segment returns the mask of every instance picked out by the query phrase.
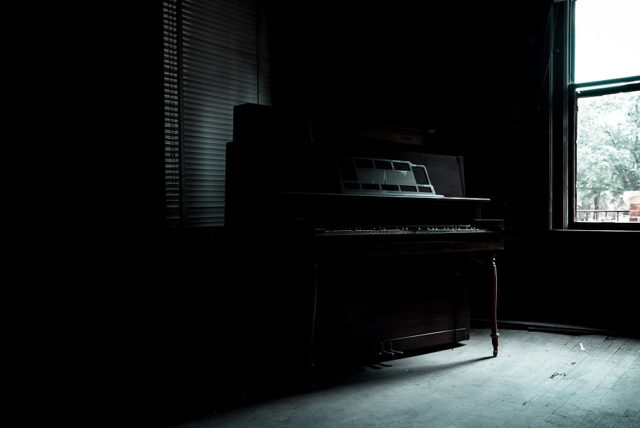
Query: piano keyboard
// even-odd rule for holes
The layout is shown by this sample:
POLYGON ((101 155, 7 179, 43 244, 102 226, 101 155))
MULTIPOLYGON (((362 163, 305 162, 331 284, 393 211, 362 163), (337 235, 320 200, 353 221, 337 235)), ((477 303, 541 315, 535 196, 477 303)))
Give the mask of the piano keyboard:
POLYGON ((343 236, 350 235, 422 235, 444 233, 478 233, 489 232, 488 229, 481 228, 468 224, 461 225, 425 225, 421 226, 383 227, 365 227, 343 228, 316 228, 316 235, 326 236, 333 235, 343 236))

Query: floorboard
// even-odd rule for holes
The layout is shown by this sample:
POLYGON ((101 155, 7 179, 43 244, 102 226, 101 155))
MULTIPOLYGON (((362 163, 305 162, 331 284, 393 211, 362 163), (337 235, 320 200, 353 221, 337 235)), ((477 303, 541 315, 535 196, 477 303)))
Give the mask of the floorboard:
POLYGON ((634 427, 640 426, 640 339, 597 335, 573 335, 521 330, 502 330, 500 338, 500 356, 490 359, 492 349, 488 329, 472 329, 470 340, 455 348, 391 361, 377 368, 366 367, 340 379, 334 385, 312 392, 265 402, 182 424, 183 428, 236 427, 360 427, 364 426, 397 427, 634 427))

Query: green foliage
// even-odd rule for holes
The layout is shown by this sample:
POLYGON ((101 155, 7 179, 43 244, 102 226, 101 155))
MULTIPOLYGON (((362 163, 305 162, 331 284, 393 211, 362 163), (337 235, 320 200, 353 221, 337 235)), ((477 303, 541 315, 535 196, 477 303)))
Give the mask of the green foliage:
POLYGON ((585 98, 579 100, 577 135, 577 169, 576 173, 577 209, 627 209, 621 195, 624 191, 640 190, 640 91, 585 98))

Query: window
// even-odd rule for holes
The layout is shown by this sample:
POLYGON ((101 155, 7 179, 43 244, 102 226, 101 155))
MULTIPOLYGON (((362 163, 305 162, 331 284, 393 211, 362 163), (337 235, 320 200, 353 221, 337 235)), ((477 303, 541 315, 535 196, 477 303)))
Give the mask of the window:
POLYGON ((167 223, 174 226, 193 227, 215 227, 224 225, 224 208, 226 143, 232 140, 233 120, 233 107, 238 104, 249 103, 270 104, 269 59, 264 15, 260 0, 164 0, 163 5, 164 53, 165 207, 167 223))
POLYGON ((566 27, 555 35, 556 66, 553 95, 555 153, 562 156, 562 172, 556 174, 554 186, 562 180, 562 208, 557 201, 554 206, 554 227, 585 229, 628 229, 640 226, 640 91, 640 57, 637 53, 637 47, 640 42, 640 28, 635 21, 640 14, 640 3, 636 0, 572 0, 559 5, 556 16, 566 27), (563 141, 563 150, 558 150, 559 141, 563 141))

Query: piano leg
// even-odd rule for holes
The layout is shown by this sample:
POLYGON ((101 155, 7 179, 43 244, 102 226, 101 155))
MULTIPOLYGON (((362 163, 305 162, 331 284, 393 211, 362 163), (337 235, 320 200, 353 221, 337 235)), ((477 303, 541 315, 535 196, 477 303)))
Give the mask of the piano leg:
POLYGON ((318 264, 316 261, 313 265, 313 282, 311 316, 310 330, 309 367, 309 386, 312 390, 316 388, 316 334, 317 307, 318 303, 318 264))
POLYGON ((491 254, 490 261, 489 265, 490 265, 492 273, 491 305, 491 334, 493 349, 493 355, 495 358, 498 354, 498 340, 499 336, 497 324, 497 274, 496 259, 495 254, 491 254))

